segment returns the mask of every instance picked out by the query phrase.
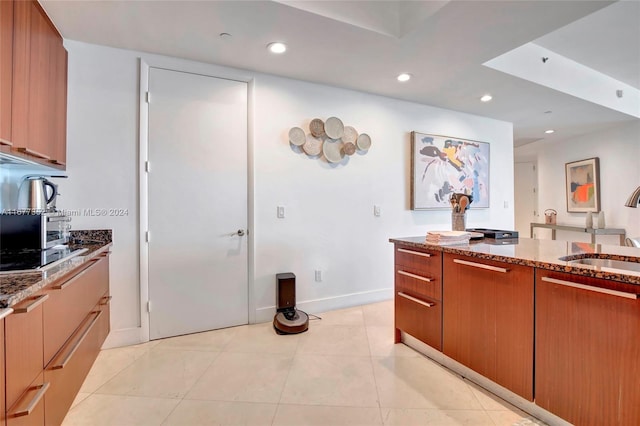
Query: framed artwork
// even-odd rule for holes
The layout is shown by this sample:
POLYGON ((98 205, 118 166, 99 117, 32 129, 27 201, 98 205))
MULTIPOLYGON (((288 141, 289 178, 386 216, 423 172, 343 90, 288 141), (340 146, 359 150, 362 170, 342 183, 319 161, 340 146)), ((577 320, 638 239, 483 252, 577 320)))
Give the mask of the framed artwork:
POLYGON ((411 135, 411 210, 450 209, 451 205, 449 200, 451 193, 464 193, 472 195, 472 202, 469 208, 489 208, 489 189, 490 143, 480 142, 445 136, 420 133, 413 131, 411 135))
POLYGON ((600 194, 599 171, 599 157, 592 158, 565 164, 566 182, 566 199, 568 212, 600 212, 600 194))

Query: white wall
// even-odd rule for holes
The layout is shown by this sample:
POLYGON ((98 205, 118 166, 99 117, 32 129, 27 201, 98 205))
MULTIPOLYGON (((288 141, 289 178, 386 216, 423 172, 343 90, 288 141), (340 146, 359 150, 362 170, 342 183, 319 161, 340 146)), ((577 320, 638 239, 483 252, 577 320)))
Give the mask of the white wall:
MULTIPOLYGON (((514 149, 516 161, 533 159, 538 163, 538 204, 540 213, 549 208, 558 210, 557 223, 581 226, 585 224, 585 213, 570 213, 566 212, 565 179, 565 163, 599 156, 601 195, 601 208, 605 213, 606 228, 625 228, 628 236, 640 236, 640 208, 628 208, 623 205, 632 191, 640 185, 640 168, 638 164, 640 157, 640 120, 603 131, 556 143, 540 141, 514 149)), ((558 231, 557 238, 576 241, 590 241, 588 234, 558 231)), ((596 241, 607 244, 619 244, 618 237, 602 236, 596 241)), ((541 238, 551 238, 548 230, 535 230, 541 238)), ((541 217, 539 221, 543 222, 545 218, 541 217)))
MULTIPOLYGON (((270 320, 275 302, 275 273, 291 271, 297 275, 297 305, 311 313, 390 297, 393 280, 393 253, 388 238, 426 234, 431 229, 450 229, 450 211, 413 212, 409 210, 410 131, 448 135, 491 143, 491 209, 469 211, 467 226, 513 228, 513 168, 512 125, 505 122, 347 90, 266 75, 70 41, 65 41, 69 53, 68 134, 68 175, 59 206, 66 209, 92 207, 129 209, 126 217, 80 217, 73 220, 75 228, 113 228, 114 242, 111 272, 113 334, 134 332, 139 325, 138 232, 138 56, 179 69, 186 67, 215 75, 254 79, 250 149, 253 154, 254 224, 249 224, 254 240, 254 281, 255 319, 270 320), (353 155, 346 165, 333 166, 294 151, 287 140, 287 130, 293 126, 306 127, 311 119, 336 116, 372 138, 372 147, 366 155, 353 155), (286 219, 276 219, 277 205, 286 206, 286 219), (317 284, 313 279, 315 269, 323 270, 323 282, 317 284), (381 205, 382 217, 373 217, 373 204, 381 205)), ((116 338, 110 344, 127 343, 127 338, 116 338)))

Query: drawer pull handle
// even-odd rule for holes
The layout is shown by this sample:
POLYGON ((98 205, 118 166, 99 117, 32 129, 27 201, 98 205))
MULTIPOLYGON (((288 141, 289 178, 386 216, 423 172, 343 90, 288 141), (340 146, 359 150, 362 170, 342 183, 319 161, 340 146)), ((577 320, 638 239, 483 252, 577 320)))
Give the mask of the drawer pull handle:
POLYGON ((397 295, 422 305, 429 308, 435 306, 435 303, 430 303, 411 296, 403 292, 398 292, 397 295))
POLYGON ((44 294, 34 298, 34 299, 30 304, 24 307, 18 308, 14 308, 14 313, 16 314, 27 313, 31 311, 41 304, 49 298, 49 294, 44 294))
POLYGON ((51 160, 51 157, 45 154, 40 153, 36 151, 32 150, 28 148, 18 148, 18 151, 34 156, 40 158, 47 160, 51 160))
POLYGON ((101 316, 103 312, 101 311, 96 311, 92 312, 96 314, 94 318, 89 325, 82 334, 75 344, 71 350, 67 355, 62 362, 52 366, 52 370, 62 369, 66 366, 85 339, 86 337, 92 329, 95 324, 101 316))
POLYGON ((46 382, 41 385, 36 386, 32 388, 32 390, 39 389, 30 402, 23 410, 17 411, 13 414, 13 417, 20 417, 30 415, 42 398, 47 391, 50 386, 50 382, 46 382))
POLYGON ((421 256, 426 257, 431 257, 432 255, 428 253, 426 253, 410 250, 400 248, 398 251, 404 253, 421 256))
POLYGON ((422 281, 429 282, 429 283, 433 281, 431 278, 427 278, 401 270, 398 270, 398 273, 402 275, 414 278, 422 281))
POLYGON ((98 259, 93 259, 89 261, 88 265, 84 266, 81 271, 68 280, 61 284, 56 285, 52 286, 52 289, 58 290, 62 290, 66 288, 70 285, 77 281, 80 277, 86 273, 88 269, 89 269, 96 263, 98 259))
POLYGON ((105 302, 101 302, 100 305, 106 305, 110 304, 110 302, 113 296, 105 296, 102 298, 104 301, 105 302))
POLYGON ((472 262, 459 259, 454 259, 453 262, 456 263, 464 265, 493 271, 497 272, 506 273, 510 270, 508 269, 484 264, 480 263, 472 262))
POLYGON ((638 294, 621 291, 600 288, 581 284, 562 280, 546 277, 541 277, 542 281, 585 290, 601 293, 609 295, 631 299, 636 300, 640 297, 638 294))

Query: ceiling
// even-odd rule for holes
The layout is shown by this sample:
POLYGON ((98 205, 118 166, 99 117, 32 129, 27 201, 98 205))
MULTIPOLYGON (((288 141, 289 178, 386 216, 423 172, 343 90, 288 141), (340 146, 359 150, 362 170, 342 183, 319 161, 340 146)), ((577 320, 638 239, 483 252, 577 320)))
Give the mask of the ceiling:
MULTIPOLYGON (((428 1, 76 1, 39 0, 65 39, 154 53, 250 70, 356 90, 508 121, 514 123, 514 141, 517 146, 541 139, 559 141, 639 119, 640 109, 640 0, 614 2, 590 0, 428 1), (544 85, 482 65, 527 43, 532 43, 616 80, 625 87, 625 96, 637 114, 623 113, 562 90, 562 86, 544 85), (266 51, 266 45, 274 41, 284 41, 289 47, 285 54, 276 56, 266 51), (399 83, 395 77, 403 71, 413 75, 409 82, 399 83), (491 102, 483 103, 478 100, 485 92, 494 95, 491 102), (544 134, 546 129, 555 129, 555 134, 544 134)), ((597 83, 585 75, 585 91, 597 83)))

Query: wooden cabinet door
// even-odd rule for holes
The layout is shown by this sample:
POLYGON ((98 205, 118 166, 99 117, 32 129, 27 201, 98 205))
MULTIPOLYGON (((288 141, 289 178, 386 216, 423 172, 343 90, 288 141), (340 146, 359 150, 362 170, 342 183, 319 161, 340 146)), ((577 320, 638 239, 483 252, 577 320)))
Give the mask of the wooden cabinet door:
POLYGON ((50 91, 49 100, 50 139, 52 158, 52 163, 66 167, 66 152, 67 90, 67 52, 63 45, 62 38, 54 34, 50 39, 51 44, 50 49, 50 68, 49 87, 50 91))
POLYGON ((443 265, 443 353, 499 384, 529 400, 533 400, 533 326, 534 282, 533 269, 528 267, 445 253, 443 265))
POLYGON ((33 382, 27 386, 20 399, 7 411, 7 426, 36 426, 45 425, 45 397, 50 388, 50 383, 44 381, 44 375, 42 369, 33 382))
POLYGON ((14 306, 14 312, 5 318, 5 328, 6 404, 8 408, 12 407, 28 389, 30 385, 42 371, 43 365, 43 314, 43 304, 49 296, 45 294, 37 294, 14 306))
POLYGON ((62 53, 62 39, 40 6, 36 1, 21 1, 14 4, 14 72, 12 90, 12 140, 14 149, 35 158, 41 162, 63 165, 67 155, 62 153, 60 140, 64 130, 66 141, 66 52, 62 53), (64 125, 62 120, 64 114, 64 125))
POLYGON ((536 367, 535 374, 536 404, 574 424, 581 425, 640 425, 640 346, 638 340, 640 333, 640 302, 636 295, 640 292, 637 286, 555 272, 538 270, 536 282, 536 367), (575 284, 585 287, 576 288, 575 284), (614 290, 608 293, 601 291, 614 290))
POLYGON ((13 14, 14 2, 12 1, 0 1, 0 145, 10 145, 12 140, 11 131, 11 115, 13 63, 13 14))

